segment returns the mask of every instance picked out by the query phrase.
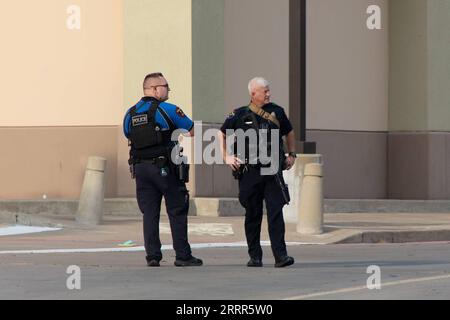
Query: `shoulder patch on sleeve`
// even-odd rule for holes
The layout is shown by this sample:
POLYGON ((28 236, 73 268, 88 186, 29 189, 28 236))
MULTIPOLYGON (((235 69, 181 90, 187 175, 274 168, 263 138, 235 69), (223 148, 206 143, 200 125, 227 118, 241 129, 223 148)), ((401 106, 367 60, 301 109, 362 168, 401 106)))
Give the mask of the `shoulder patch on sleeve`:
POLYGON ((231 112, 228 116, 227 119, 231 119, 232 118, 236 115, 235 111, 231 112))
POLYGON ((178 107, 176 108, 176 112, 180 117, 185 118, 186 116, 182 109, 178 107))
POLYGON ((236 109, 228 115, 227 119, 230 119, 236 116, 236 115, 240 115, 242 111, 246 109, 246 107, 240 107, 242 108, 238 108, 236 109))

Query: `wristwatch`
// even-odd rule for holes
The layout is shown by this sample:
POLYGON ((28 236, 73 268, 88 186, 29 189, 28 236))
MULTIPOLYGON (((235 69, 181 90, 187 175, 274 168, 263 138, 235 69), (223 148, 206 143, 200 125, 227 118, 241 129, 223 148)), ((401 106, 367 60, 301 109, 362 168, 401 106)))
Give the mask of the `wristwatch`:
POLYGON ((294 157, 292 158, 297 158, 297 154, 294 152, 290 152, 289 151, 288 156, 294 157))

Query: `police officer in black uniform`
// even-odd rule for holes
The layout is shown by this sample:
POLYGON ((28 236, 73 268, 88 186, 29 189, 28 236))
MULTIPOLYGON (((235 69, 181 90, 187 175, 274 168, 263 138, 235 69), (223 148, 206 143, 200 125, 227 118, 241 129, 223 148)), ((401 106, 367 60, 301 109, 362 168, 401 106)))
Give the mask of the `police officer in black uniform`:
POLYGON ((268 221, 269 233, 272 251, 275 259, 275 267, 280 268, 294 264, 294 259, 287 254, 285 239, 285 227, 282 209, 290 201, 288 189, 284 182, 282 171, 291 169, 294 164, 296 156, 295 149, 295 138, 292 126, 282 107, 270 103, 270 91, 268 81, 262 78, 255 78, 250 81, 249 90, 252 99, 250 105, 235 110, 226 120, 219 133, 219 138, 222 142, 222 153, 226 162, 233 170, 233 174, 239 181, 239 201, 246 210, 245 223, 245 230, 249 251, 250 260, 246 266, 251 267, 262 267, 263 252, 260 243, 260 236, 263 213, 263 200, 265 199, 268 221), (252 130, 260 131, 264 129, 268 131, 279 130, 279 150, 271 150, 271 142, 269 138, 267 144, 262 144, 252 145, 250 140, 245 141, 245 154, 238 154, 239 146, 235 147, 234 155, 228 154, 226 148, 227 144, 226 139, 231 139, 230 132, 236 135, 239 128, 245 132, 252 130), (270 149, 264 154, 272 154, 272 160, 279 161, 279 170, 267 175, 262 174, 265 165, 260 161, 252 161, 255 155, 250 151, 257 149, 257 158, 261 153, 262 145, 270 149), (289 153, 287 157, 284 152, 282 139, 285 135, 289 153))
POLYGON ((171 156, 173 148, 178 147, 177 141, 173 142, 171 138, 174 131, 178 129, 184 129, 192 137, 194 133, 194 124, 183 112, 179 107, 166 103, 170 89, 166 80, 161 73, 147 75, 144 81, 144 97, 126 113, 124 121, 124 134, 129 139, 130 151, 130 167, 136 180, 138 206, 143 213, 144 235, 147 265, 151 267, 159 267, 162 259, 161 244, 159 233, 160 210, 162 198, 164 195, 172 233, 173 245, 176 255, 175 266, 201 266, 203 261, 192 256, 188 238, 187 221, 189 205, 189 195, 185 185, 188 175, 188 166, 184 162, 176 166, 171 156))

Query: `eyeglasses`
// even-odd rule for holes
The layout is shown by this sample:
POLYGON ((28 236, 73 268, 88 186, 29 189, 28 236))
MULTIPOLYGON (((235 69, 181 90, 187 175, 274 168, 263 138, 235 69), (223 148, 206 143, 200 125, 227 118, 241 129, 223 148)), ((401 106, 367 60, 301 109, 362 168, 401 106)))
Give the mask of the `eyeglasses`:
POLYGON ((166 85, 160 85, 152 86, 144 88, 145 89, 156 88, 160 87, 164 87, 168 89, 170 92, 170 89, 169 84, 164 84, 166 85))

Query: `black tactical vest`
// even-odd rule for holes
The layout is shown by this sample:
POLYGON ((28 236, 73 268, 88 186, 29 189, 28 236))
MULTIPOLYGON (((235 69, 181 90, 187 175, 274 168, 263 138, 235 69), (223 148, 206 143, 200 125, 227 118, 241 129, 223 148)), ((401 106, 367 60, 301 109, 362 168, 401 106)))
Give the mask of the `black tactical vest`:
POLYGON ((256 135, 256 139, 245 136, 245 146, 240 145, 244 142, 236 137, 234 148, 235 155, 242 160, 247 164, 256 164, 258 157, 258 148, 259 134, 260 124, 255 114, 249 110, 246 110, 241 116, 236 123, 235 130, 242 130, 249 135, 251 129, 256 135))
MULTIPOLYGON (((245 138, 245 154, 240 154, 236 140, 234 147, 234 152, 241 160, 245 160, 246 163, 261 165, 259 160, 262 153, 261 152, 260 148, 264 148, 264 154, 268 156, 272 155, 272 152, 276 152, 278 156, 284 157, 282 139, 280 142, 280 150, 272 150, 271 136, 271 132, 276 126, 269 121, 257 116, 257 115, 248 109, 243 114, 238 120, 236 124, 236 130, 241 129, 245 132, 249 130, 255 130, 257 139, 251 139, 248 137, 245 138), (264 139, 261 138, 265 130, 264 139)), ((270 166, 266 164, 262 166, 270 166)))
POLYGON ((145 113, 137 113, 137 109, 135 105, 130 111, 130 132, 129 137, 131 149, 130 154, 133 158, 146 159, 170 155, 170 150, 173 145, 171 140, 171 136, 175 128, 171 120, 159 106, 160 102, 156 99, 152 99, 150 109, 145 113), (156 122, 156 113, 158 109, 160 113, 169 125, 169 130, 163 131, 161 125, 156 122))

